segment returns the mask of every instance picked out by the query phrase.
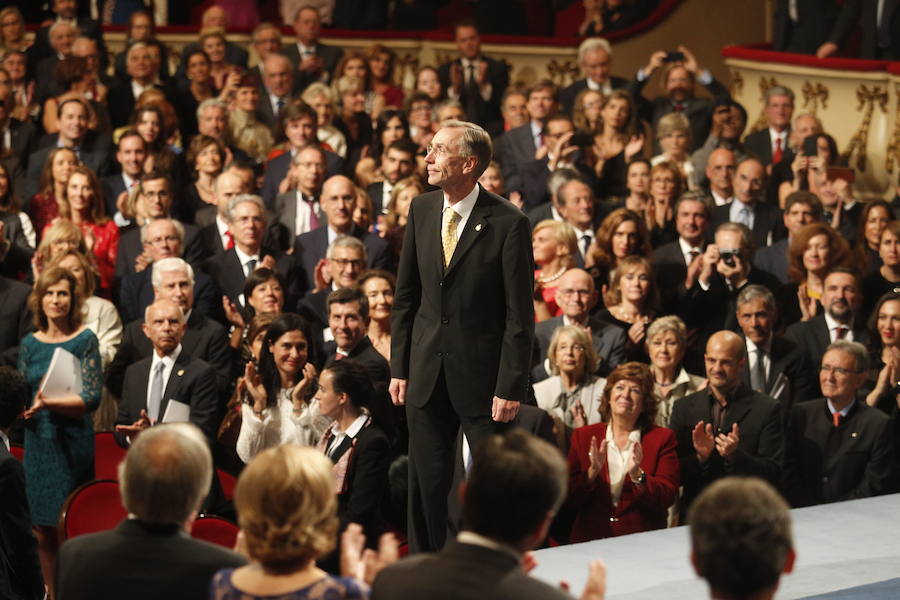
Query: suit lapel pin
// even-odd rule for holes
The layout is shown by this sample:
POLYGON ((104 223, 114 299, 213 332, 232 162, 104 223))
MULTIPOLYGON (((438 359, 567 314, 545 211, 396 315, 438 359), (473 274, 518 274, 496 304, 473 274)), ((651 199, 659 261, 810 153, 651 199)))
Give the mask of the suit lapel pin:
POLYGON ((851 435, 852 438, 854 438, 858 437, 858 433, 856 432, 852 432, 851 435))
POLYGON ((476 232, 480 232, 482 228, 482 224, 481 223, 477 223, 479 224, 476 224, 475 229, 476 232))
POLYGON ((179 377, 183 376, 185 372, 184 369, 180 369, 177 373, 177 374, 179 377))

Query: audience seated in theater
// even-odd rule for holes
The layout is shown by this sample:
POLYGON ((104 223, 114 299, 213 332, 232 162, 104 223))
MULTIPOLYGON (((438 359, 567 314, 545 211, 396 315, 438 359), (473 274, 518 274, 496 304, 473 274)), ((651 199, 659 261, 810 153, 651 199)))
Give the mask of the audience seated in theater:
POLYGON ((756 158, 746 158, 736 165, 733 181, 734 198, 730 203, 712 208, 709 234, 713 233, 719 225, 728 222, 740 223, 745 226, 752 232, 751 243, 756 248, 767 246, 785 236, 785 232, 780 229, 781 211, 771 203, 767 202, 765 197, 766 181, 766 171, 764 165, 756 158))
POLYGON ((900 221, 890 221, 882 231, 879 243, 879 262, 883 263, 875 270, 871 272, 862 279, 861 286, 863 301, 861 311, 861 315, 870 315, 875 304, 883 294, 894 291, 900 284, 900 221))
MULTIPOLYGON (((495 435, 485 440, 475 452, 462 495, 463 531, 438 554, 421 554, 402 560, 380 572, 373 585, 372 600, 402 597, 427 597, 443 600, 461 596, 470 597, 489 596, 500 599, 566 599, 571 597, 557 588, 530 577, 521 569, 521 555, 542 542, 546 537, 555 513, 564 500, 567 483, 565 461, 553 446, 515 427, 502 437, 495 435)), ((593 561, 590 566, 586 589, 600 597, 605 594, 605 569, 600 561, 593 561)))
POLYGON ((598 37, 591 37, 582 42, 578 48, 578 63, 585 78, 576 81, 561 91, 560 96, 560 102, 564 111, 570 115, 574 113, 575 100, 578 95, 585 90, 590 90, 599 92, 605 97, 610 95, 614 90, 627 88, 628 80, 611 75, 613 54, 611 46, 606 39, 598 37))
POLYGON ((367 333, 369 339, 376 351, 389 361, 390 357, 391 328, 390 323, 391 311, 396 290, 396 277, 391 273, 381 270, 374 269, 363 272, 358 281, 357 285, 366 297, 369 305, 370 317, 367 333))
POLYGON ((644 216, 650 233, 652 246, 657 247, 676 240, 677 236, 674 220, 674 206, 676 201, 687 188, 682 172, 677 166, 664 162, 650 168, 649 201, 646 206, 644 216))
MULTIPOLYGON (((857 396, 870 374, 868 353, 862 343, 839 340, 830 344, 823 357, 819 373, 819 383, 824 397, 794 406, 790 444, 795 450, 794 471, 788 479, 790 485, 788 496, 794 506, 804 506, 876 496, 894 491, 895 463, 894 457, 895 445, 892 419, 857 396)), ((896 351, 895 337, 898 327, 890 321, 900 316, 900 296, 894 294, 891 299, 881 303, 871 322, 878 323, 877 329, 889 334, 888 359, 896 361, 890 354, 896 351)), ((876 330, 871 332, 880 342, 885 338, 876 330)), ((891 396, 896 396, 893 383, 889 385, 891 396)), ((890 403, 896 409, 896 399, 890 398, 890 403)), ((878 390, 876 398, 885 392, 878 390)))
POLYGON ((625 360, 636 360, 647 363, 648 358, 644 347, 647 327, 659 313, 659 296, 652 267, 648 259, 638 254, 629 254, 619 260, 611 275, 608 285, 603 285, 604 293, 605 309, 596 312, 597 318, 619 327, 627 334, 625 349, 625 360))
POLYGON ((438 70, 442 88, 447 91, 447 97, 460 100, 466 114, 472 122, 480 125, 493 135, 502 131, 502 119, 499 108, 501 99, 509 83, 509 68, 504 61, 485 56, 482 51, 479 29, 473 20, 461 20, 454 25, 454 40, 459 56, 441 65, 438 70))
POLYGON ((295 78, 293 68, 287 57, 279 53, 271 53, 261 60, 262 72, 261 82, 258 82, 260 99, 256 110, 256 114, 260 122, 269 128, 270 132, 276 131, 284 110, 290 102, 292 96, 295 89, 295 78))
POLYGON ((285 54, 291 62, 296 72, 296 89, 301 91, 315 81, 329 83, 343 54, 342 48, 327 45, 320 42, 319 38, 321 27, 321 21, 318 11, 310 6, 301 6, 293 18, 292 24, 297 39, 296 43, 285 48, 285 54))
POLYGON ((546 146, 543 137, 546 120, 557 111, 558 88, 550 80, 542 80, 526 91, 526 109, 530 119, 526 124, 507 130, 498 142, 495 152, 503 168, 503 174, 509 191, 523 191, 523 182, 520 170, 523 164, 532 162, 538 158, 537 151, 546 146))
MULTIPOLYGON (((321 144, 331 150, 343 159, 347 158, 347 141, 344 135, 333 123, 338 110, 336 94, 332 88, 320 82, 315 82, 306 88, 302 95, 301 99, 314 109, 317 115, 317 138, 321 144)), ((277 123, 272 126, 273 130, 277 128, 277 123)))
MULTIPOLYGON (((613 272, 625 258, 634 255, 649 259, 651 252, 651 243, 643 220, 639 214, 627 209, 617 209, 604 218, 586 255, 585 262, 595 282, 595 288, 600 290, 602 299, 605 303, 604 289, 610 282, 613 272)), ((586 240, 580 235, 582 242, 578 245, 582 246, 586 240)), ((582 233, 576 229, 576 235, 582 233)))
MULTIPOLYGON (((859 266, 863 269, 864 277, 868 277, 879 270, 883 263, 880 253, 880 247, 881 237, 889 222, 893 220, 891 205, 881 198, 865 202, 860 213, 858 228, 854 248, 859 266)), ((864 291, 865 297, 878 296, 878 294, 869 294, 864 291)))
POLYGON ((234 91, 229 113, 229 138, 237 148, 247 155, 255 163, 264 163, 274 144, 271 127, 257 118, 259 107, 269 103, 267 98, 260 98, 259 80, 252 76, 244 74, 239 80, 234 91))
POLYGON ((679 45, 676 52, 656 51, 649 57, 647 65, 639 69, 634 79, 629 83, 628 88, 638 104, 639 116, 651 124, 652 131, 656 131, 660 119, 667 114, 674 112, 684 113, 690 123, 692 144, 687 151, 692 151, 704 143, 709 135, 713 103, 717 98, 730 96, 727 89, 711 75, 708 69, 701 69, 694 55, 684 45, 679 45), (661 94, 648 101, 642 94, 643 89, 651 75, 661 68, 661 94), (694 94, 695 83, 700 83, 711 95, 713 99, 697 98, 694 94))
POLYGON ((286 444, 316 445, 332 420, 320 413, 318 399, 314 397, 317 371, 310 358, 311 349, 308 324, 296 314, 286 313, 277 317, 270 323, 262 343, 258 363, 248 362, 243 375, 238 381, 236 393, 242 397, 240 433, 237 440, 237 455, 248 464, 259 453, 266 449, 286 444))
POLYGON ((534 275, 535 282, 533 299, 536 323, 564 314, 556 300, 559 279, 570 269, 576 266, 578 250, 575 232, 568 224, 551 220, 546 220, 537 224, 532 231, 533 260, 536 268, 534 275))
POLYGON ((133 598, 147 599, 163 596, 176 600, 206 597, 209 592, 211 578, 218 569, 246 564, 244 557, 222 547, 192 538, 188 533, 208 492, 214 474, 211 455, 201 431, 188 423, 174 423, 154 427, 139 435, 119 467, 120 491, 123 505, 130 515, 113 530, 81 536, 67 541, 62 547, 56 579, 60 598, 112 600, 125 594, 133 598), (135 564, 140 564, 139 572, 135 573, 135 564))
POLYGON ((782 324, 787 327, 798 321, 808 321, 821 312, 825 278, 834 268, 848 266, 856 267, 856 263, 846 241, 830 227, 823 222, 802 226, 792 238, 788 250, 788 275, 791 281, 780 288, 778 295, 782 324))
POLYGON ((696 573, 708 582, 710 599, 735 600, 752 597, 767 600, 774 598, 782 574, 791 574, 796 556, 791 529, 789 506, 772 486, 757 478, 729 477, 712 485, 700 495, 689 515, 691 546, 690 559, 696 573), (746 566, 740 569, 733 568, 739 562, 746 566))
POLYGON ((568 454, 569 474, 569 505, 576 515, 569 540, 574 543, 665 528, 668 508, 675 502, 679 484, 679 464, 674 433, 669 429, 655 425, 656 403, 652 371, 646 364, 630 362, 619 366, 609 375, 600 402, 602 421, 575 429, 568 454))
POLYGON ((224 298, 223 305, 227 321, 232 327, 230 339, 230 346, 238 351, 246 339, 247 332, 246 325, 258 314, 266 314, 279 315, 284 311, 285 297, 285 285, 279 273, 266 267, 260 267, 251 272, 245 281, 242 295, 246 304, 242 307, 224 298))
POLYGON ((114 222, 122 228, 128 224, 124 216, 125 211, 131 189, 138 184, 141 177, 144 173, 145 162, 148 155, 148 144, 136 130, 126 130, 119 138, 115 158, 119 172, 102 178, 101 182, 107 215, 112 215, 114 222))
POLYGON ((668 426, 674 404, 683 398, 705 387, 705 379, 687 371, 685 358, 688 352, 687 330, 682 320, 673 314, 655 320, 648 326, 645 344, 650 361, 650 366, 654 379, 654 392, 657 398, 657 410, 654 423, 662 427, 668 426))
POLYGON ((779 402, 759 392, 754 392, 741 382, 746 360, 746 349, 741 337, 731 331, 720 331, 711 336, 706 345, 705 363, 708 382, 706 389, 685 397, 675 403, 669 427, 676 433, 683 490, 680 511, 682 521, 696 496, 712 482, 729 475, 762 477, 774 485, 781 482, 784 459, 784 422, 779 402))
POLYGON ((685 317, 690 313, 689 292, 693 287, 703 266, 702 255, 705 250, 710 213, 706 197, 695 191, 688 191, 680 196, 674 206, 675 228, 678 235, 676 240, 658 247, 653 252, 652 261, 657 278, 657 286, 661 294, 661 301, 664 312, 685 317))
POLYGON ((656 140, 662 152, 651 159, 651 165, 656 165, 662 163, 667 163, 679 169, 688 189, 696 189, 697 186, 693 163, 690 158, 689 149, 692 143, 690 136, 691 132, 690 125, 686 117, 681 113, 676 112, 664 115, 657 124, 656 131, 656 140))
MULTIPOLYGON (((746 156, 741 140, 747 121, 747 113, 744 107, 730 98, 719 98, 714 101, 711 131, 705 142, 691 156, 696 181, 700 188, 712 187, 711 176, 709 172, 710 158, 713 152, 718 149, 728 150, 732 153, 732 160, 734 164, 746 156)), ((724 204, 731 195, 716 197, 713 189, 716 205, 724 204)))
POLYGON ((108 98, 109 111, 112 127, 117 128, 128 124, 136 102, 145 89, 157 87, 158 77, 149 47, 145 42, 136 42, 128 48, 126 55, 126 75, 110 88, 108 98))
POLYGON ((783 215, 783 224, 788 233, 788 236, 770 245, 758 249, 754 256, 754 266, 772 274, 783 284, 790 283, 789 270, 789 249, 794 237, 799 235, 804 227, 812 223, 818 223, 822 221, 823 213, 820 201, 816 196, 808 192, 793 192, 786 200, 783 215))
POLYGON ((367 188, 376 182, 384 179, 387 175, 383 170, 382 160, 387 149, 396 142, 410 139, 410 130, 406 115, 402 111, 395 109, 388 109, 381 112, 375 122, 374 129, 370 136, 371 140, 370 146, 364 151, 361 160, 354 166, 355 177, 359 184, 367 188))

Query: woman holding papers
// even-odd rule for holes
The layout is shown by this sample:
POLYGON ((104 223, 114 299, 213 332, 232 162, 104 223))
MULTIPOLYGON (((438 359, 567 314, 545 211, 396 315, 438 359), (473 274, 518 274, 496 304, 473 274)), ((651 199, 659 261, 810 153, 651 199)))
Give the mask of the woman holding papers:
POLYGON ((25 414, 25 454, 26 490, 32 519, 37 529, 40 556, 45 582, 52 586, 57 545, 56 526, 60 509, 70 492, 93 477, 93 431, 90 413, 99 405, 102 384, 101 363, 98 340, 93 332, 83 326, 83 302, 76 279, 67 269, 51 266, 40 275, 29 298, 29 308, 34 316, 35 331, 22 339, 17 370, 24 373, 31 390, 32 400, 25 414), (47 388, 68 385, 73 385, 73 393, 46 395, 42 392, 45 383, 47 388), (80 383, 76 370, 80 365, 80 383))

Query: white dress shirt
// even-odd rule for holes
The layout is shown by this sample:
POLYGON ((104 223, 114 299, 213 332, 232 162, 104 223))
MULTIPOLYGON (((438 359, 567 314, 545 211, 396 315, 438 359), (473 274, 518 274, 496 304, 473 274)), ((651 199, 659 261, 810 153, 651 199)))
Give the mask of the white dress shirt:
POLYGON ((311 223, 311 217, 314 210, 318 213, 319 203, 317 200, 311 203, 306 200, 301 192, 298 189, 295 193, 296 210, 295 225, 295 236, 312 230, 311 223))
POLYGON ((843 339, 850 341, 855 341, 853 331, 852 320, 848 325, 841 324, 834 320, 828 312, 824 312, 824 317, 829 333, 830 340, 832 343, 838 339, 837 335, 839 327, 846 327, 846 332, 843 339))
POLYGON ((769 133, 772 155, 774 156, 776 149, 776 139, 781 139, 781 148, 783 154, 788 151, 788 128, 781 132, 779 132, 772 128, 769 128, 769 133))
POLYGON ((628 436, 628 440, 624 449, 620 449, 615 442, 612 425, 607 423, 606 433, 607 447, 607 464, 609 473, 611 497, 614 505, 617 505, 621 496, 624 480, 627 473, 626 466, 633 453, 634 444, 641 441, 641 435, 640 430, 632 430, 628 436))
POLYGON ((248 255, 243 252, 235 245, 234 249, 240 262, 245 277, 249 276, 251 269, 249 269, 247 263, 251 260, 255 260, 254 269, 260 265, 261 258, 259 253, 252 255, 248 255))
POLYGON ((216 225, 218 233, 223 249, 228 249, 229 242, 229 238, 227 234, 229 227, 228 223, 224 221, 218 213, 217 214, 215 220, 216 225))
MULTIPOLYGON (((746 345, 748 357, 748 364, 749 372, 752 373, 757 367, 757 363, 759 359, 759 347, 750 339, 746 337, 746 345)), ((763 371, 765 374, 765 379, 768 380, 771 364, 771 348, 772 342, 771 338, 762 346, 763 356, 763 371)))
POLYGON ((696 250, 699 254, 697 255, 702 255, 704 251, 702 246, 692 247, 683 237, 679 236, 678 238, 678 242, 680 250, 684 257, 685 265, 689 266, 691 263, 693 257, 691 255, 692 250, 696 250))
POLYGON ((327 456, 332 457, 339 446, 347 437, 354 438, 363 427, 369 418, 369 414, 363 413, 353 421, 346 431, 342 431, 337 421, 333 422, 330 429, 333 435, 333 437, 327 450, 327 456))

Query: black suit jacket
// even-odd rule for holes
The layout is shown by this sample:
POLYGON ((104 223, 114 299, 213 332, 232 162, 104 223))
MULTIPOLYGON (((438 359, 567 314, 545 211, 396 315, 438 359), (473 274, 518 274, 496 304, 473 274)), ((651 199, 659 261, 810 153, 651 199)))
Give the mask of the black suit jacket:
POLYGON ((116 203, 119 196, 122 192, 126 191, 125 182, 120 172, 116 174, 109 175, 101 179, 101 187, 102 187, 107 214, 111 215, 115 215, 116 211, 116 203))
MULTIPOLYGON (((140 235, 140 229, 136 224, 123 229, 120 235, 115 273, 116 279, 120 281, 127 276, 135 273, 135 262, 138 256, 143 253, 143 246, 140 235)), ((182 247, 182 258, 193 266, 200 264, 203 250, 198 242, 198 228, 193 225, 183 223, 184 231, 184 241, 182 247)))
POLYGON ((520 402, 528 397, 531 353, 534 334, 533 273, 530 233, 527 218, 507 201, 479 187, 479 194, 448 266, 444 270, 440 237, 443 194, 440 190, 422 195, 412 201, 399 266, 398 286, 392 314, 392 377, 409 379, 407 400, 420 409, 428 402, 440 374, 444 372, 448 394, 457 414, 475 417, 490 415, 493 396, 520 402))
MULTIPOLYGON (((660 246, 653 251, 652 260, 657 282, 657 288, 660 292, 662 308, 665 313, 679 315, 683 320, 687 319, 690 309, 688 298, 689 291, 684 284, 687 273, 687 265, 678 240, 660 246)), ((702 246, 701 251, 705 250, 705 242, 702 246)))
MULTIPOLYGON (((300 235, 295 239, 293 254, 297 261, 301 274, 302 282, 306 289, 315 289, 315 267, 319 260, 325 258, 328 245, 328 236, 327 225, 322 224, 318 229, 300 235)), ((388 243, 375 233, 364 231, 354 225, 351 234, 361 240, 366 248, 368 267, 392 271, 395 261, 388 243)))
MULTIPOLYGON (((784 417, 788 418, 791 413, 792 406, 815 397, 818 389, 816 371, 808 362, 807 356, 796 342, 780 336, 773 336, 771 351, 769 358, 770 364, 766 380, 765 393, 781 403, 784 417)), ((746 388, 750 387, 749 357, 743 372, 742 380, 746 388)))
MULTIPOLYGON (((768 127, 749 134, 745 138, 743 142, 743 147, 746 152, 759 160, 765 165, 770 165, 773 159, 772 152, 772 139, 768 127)), ((783 149, 783 154, 781 162, 786 162, 789 166, 794 158, 794 152, 786 146, 783 149)), ((788 129, 788 138, 790 135, 790 129, 788 129)))
MULTIPOLYGON (((500 106, 503 95, 509 83, 509 67, 505 62, 482 55, 479 58, 487 63, 487 70, 486 77, 491 86, 491 96, 486 102, 477 88, 470 90, 464 85, 459 98, 465 110, 467 119, 480 125, 494 135, 499 134, 503 128, 503 122, 500 110, 500 106)), ((455 64, 462 66, 461 59, 457 59, 443 64, 438 68, 438 75, 444 90, 449 90, 451 86, 451 67, 455 64)))
POLYGON ((781 283, 786 284, 790 282, 788 275, 788 259, 787 255, 789 246, 789 239, 785 237, 771 245, 758 249, 754 255, 753 262, 754 266, 770 273, 778 279, 781 283))
POLYGON ((0 277, 0 365, 15 367, 17 363, 19 342, 25 335, 33 330, 32 314, 28 308, 27 303, 31 288, 26 284, 4 277, 0 277))
POLYGON ((35 250, 30 246, 23 230, 19 214, 0 210, 0 221, 4 226, 4 231, 2 237, 10 243, 0 263, 0 275, 11 278, 19 279, 23 277, 30 278, 31 262, 35 250))
MULTIPOLYGON (((318 79, 318 75, 314 75, 302 72, 297 70, 301 60, 299 49, 296 43, 287 46, 284 50, 284 54, 291 62, 295 70, 294 75, 295 87, 298 92, 302 92, 306 87, 318 79)), ((315 46, 315 54, 323 59, 324 65, 324 72, 328 74, 325 83, 330 82, 331 78, 334 74, 336 68, 343 55, 343 49, 318 42, 315 46)))
MULTIPOLYGON (((269 210, 275 210, 275 199, 278 195, 278 189, 283 179, 287 178, 292 156, 289 151, 267 161, 263 184, 260 194, 269 210)), ((325 150, 326 168, 325 180, 336 174, 343 174, 344 168, 344 161, 340 156, 329 150, 325 150)))
POLYGON ((210 581, 217 571, 224 568, 234 568, 247 564, 245 558, 225 548, 192 538, 177 525, 165 526, 150 525, 134 519, 126 519, 113 530, 81 536, 66 541, 60 549, 56 575, 56 589, 59 597, 69 600, 117 600, 125 596, 133 600, 157 600, 164 597, 170 600, 194 600, 209 596, 210 581))
MULTIPOLYGON (((203 268, 211 277, 217 289, 234 303, 240 305, 239 297, 242 293, 246 277, 234 247, 219 255, 212 257, 205 262, 203 268)), ((297 271, 295 256, 278 252, 273 252, 263 248, 260 252, 260 260, 270 255, 274 257, 277 271, 281 276, 285 286, 285 306, 293 306, 300 296, 303 289, 303 282, 297 271)))
POLYGON ((14 118, 9 118, 10 137, 11 137, 9 150, 12 155, 19 157, 19 162, 23 169, 27 169, 28 163, 28 159, 37 141, 37 131, 34 125, 29 122, 24 122, 14 118))
MULTIPOLYGON (((589 317, 588 324, 590 328, 593 345, 598 355, 602 358, 597 373, 602 376, 608 375, 615 367, 625 361, 625 349, 627 337, 623 329, 600 319, 589 317)), ((545 369, 544 364, 553 334, 557 328, 564 324, 563 316, 548 319, 536 324, 535 329, 535 337, 538 363, 532 370, 532 381, 537 382, 547 378, 551 375, 545 369)))
POLYGON ((37 553, 37 543, 32 530, 32 525, 25 490, 25 474, 23 466, 6 448, 4 444, 0 442, 0 488, 3 492, 0 496, 0 596, 14 600, 38 600, 44 597, 43 581, 37 553))
POLYGON ((419 554, 398 562, 380 572, 373 583, 371 600, 389 600, 397 598, 428 598, 432 600, 457 600, 461 598, 482 598, 494 600, 570 600, 570 596, 562 591, 526 574, 522 569, 517 556, 505 551, 451 541, 438 554, 419 554))
MULTIPOLYGON (((388 362, 375 348, 366 335, 349 354, 347 358, 354 360, 366 370, 375 390, 370 411, 384 432, 392 439, 396 439, 397 425, 397 412, 391 401, 388 391, 390 376, 390 367, 388 362)), ((325 369, 331 361, 336 360, 336 342, 330 341, 324 346, 325 364, 325 369)))
MULTIPOLYGON (((112 127, 115 129, 129 124, 136 100, 132 86, 132 81, 131 77, 127 77, 120 80, 109 89, 107 99, 112 127)), ((166 88, 152 85, 150 87, 166 92, 166 88)))
MULTIPOLYGON (((182 343, 182 353, 208 363, 215 369, 220 390, 224 393, 230 383, 232 360, 232 353, 225 328, 217 322, 192 312, 188 321, 182 343)), ((132 364, 151 355, 153 351, 152 344, 142 332, 142 319, 130 323, 125 326, 121 343, 113 360, 107 368, 105 383, 110 392, 121 398, 126 370, 132 364)))
POLYGON ((530 122, 523 125, 509 130, 500 138, 495 151, 495 158, 500 161, 507 192, 523 191, 523 183, 520 171, 524 164, 534 161, 536 149, 530 122))
MULTIPOLYGON (((775 206, 758 200, 752 208, 754 217, 752 232, 752 240, 755 248, 762 248, 787 236, 783 224, 782 211, 775 206)), ((730 221, 730 215, 731 201, 730 203, 720 206, 716 206, 711 209, 711 216, 707 233, 708 241, 713 244, 716 227, 730 221)))
POLYGON ((700 464, 692 440, 692 431, 698 422, 711 423, 711 408, 714 401, 709 390, 701 390, 675 402, 669 426, 676 434, 683 492, 681 508, 683 517, 693 500, 707 485, 720 478, 732 475, 761 477, 776 486, 780 484, 784 460, 784 425, 780 406, 777 401, 761 393, 754 392, 741 385, 735 390, 729 402, 721 433, 731 432, 733 424, 738 424, 740 439, 732 462, 725 461, 714 448, 707 462, 700 464))
POLYGON ((820 398, 794 407, 792 423, 791 440, 795 462, 789 488, 789 498, 795 507, 875 496, 893 491, 894 463, 894 440, 890 418, 879 410, 868 406, 865 402, 857 400, 839 426, 834 427, 826 399, 820 398))
MULTIPOLYGON (((574 82, 562 90, 559 97, 562 108, 565 113, 571 116, 573 112, 575 101, 579 93, 588 88, 587 79, 583 78, 574 82)), ((626 89, 629 83, 627 79, 615 76, 610 76, 610 84, 613 90, 626 89)))
MULTIPOLYGON (((111 173, 115 153, 108 135, 88 131, 82 143, 77 152, 79 158, 84 165, 89 167, 101 178, 111 173)), ((40 139, 37 145, 38 149, 33 151, 28 160, 28 166, 26 178, 26 198, 30 198, 38 192, 37 188, 44 163, 49 155, 57 146, 58 134, 46 135, 40 139)))
MULTIPOLYGON (((809 321, 793 323, 784 334, 787 338, 797 343, 806 355, 810 366, 817 371, 827 347, 831 344, 831 336, 824 316, 821 312, 809 321)), ((865 344, 868 338, 868 334, 864 324, 860 325, 861 318, 857 318, 852 329, 853 335, 853 340, 865 344)), ((816 396, 822 395, 818 388, 818 379, 816 378, 816 396)))
MULTIPOLYGON (((219 393, 214 370, 208 363, 191 357, 182 349, 174 364, 162 395, 158 419, 161 424, 170 400, 174 400, 190 405, 189 421, 201 429, 209 441, 215 439, 221 419, 219 393)), ((126 369, 122 395, 116 420, 116 425, 130 425, 139 419, 142 411, 147 409, 147 390, 150 379, 152 357, 147 357, 131 365, 126 369)), ((128 443, 124 435, 116 431, 115 435, 122 447, 127 447, 128 443)))
MULTIPOLYGON (((135 320, 142 320, 146 308, 153 303, 155 296, 152 284, 152 266, 140 272, 128 274, 122 280, 119 292, 119 313, 123 322, 129 323, 135 320)), ((222 309, 221 296, 216 289, 210 277, 202 271, 194 269, 194 300, 191 314, 222 320, 222 309)))
POLYGON ((891 33, 888 47, 884 49, 879 49, 877 18, 878 0, 846 0, 842 7, 828 41, 834 42, 839 45, 845 41, 858 22, 862 29, 860 53, 860 58, 867 59, 883 58, 889 60, 900 60, 900 3, 896 0, 885 0, 883 17, 889 20, 889 28, 891 33))
POLYGON ((789 13, 789 6, 790 0, 778 0, 775 7, 774 22, 774 49, 779 51, 808 54, 814 54, 820 45, 826 41, 833 28, 838 10, 837 3, 832 0, 797 0, 798 21, 791 21, 789 13))

